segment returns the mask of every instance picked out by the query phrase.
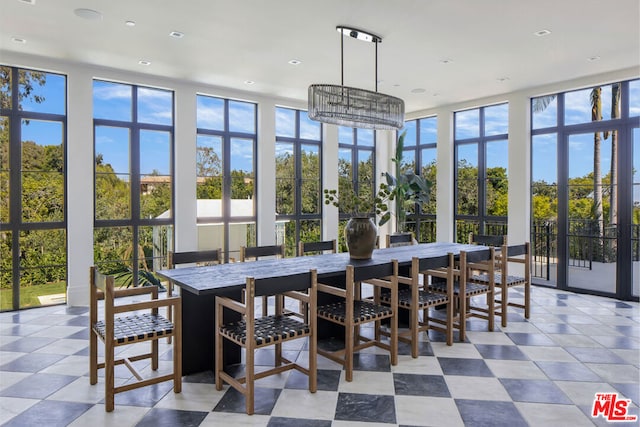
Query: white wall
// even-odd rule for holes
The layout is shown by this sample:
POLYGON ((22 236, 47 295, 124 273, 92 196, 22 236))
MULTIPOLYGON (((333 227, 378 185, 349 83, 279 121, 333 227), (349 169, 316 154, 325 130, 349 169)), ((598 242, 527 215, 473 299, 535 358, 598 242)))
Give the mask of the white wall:
MULTIPOLYGON (((75 306, 88 304, 88 269, 93 260, 93 169, 92 79, 96 78, 157 87, 174 90, 176 99, 175 136, 175 246, 177 250, 197 249, 195 162, 196 142, 196 94, 200 93, 255 102, 260 106, 258 115, 258 244, 273 244, 275 225, 275 106, 306 109, 305 103, 288 99, 262 96, 246 92, 106 68, 102 68, 0 51, 4 64, 68 74, 68 185, 67 189, 68 209, 68 304, 75 306)), ((439 241, 452 241, 454 237, 452 182, 453 174, 452 120, 454 111, 509 101, 509 241, 515 243, 529 239, 529 115, 528 98, 535 96, 637 77, 637 69, 628 69, 548 86, 407 114, 407 119, 438 115, 438 152, 437 237, 439 241)), ((337 188, 337 163, 338 135, 336 127, 324 125, 323 166, 324 188, 337 188)), ((395 144, 391 132, 378 132, 378 174, 391 167, 389 159, 395 144)), ((324 204, 323 221, 325 225, 323 239, 337 238, 337 209, 324 204)), ((391 231, 388 227, 380 230, 381 235, 391 231)))

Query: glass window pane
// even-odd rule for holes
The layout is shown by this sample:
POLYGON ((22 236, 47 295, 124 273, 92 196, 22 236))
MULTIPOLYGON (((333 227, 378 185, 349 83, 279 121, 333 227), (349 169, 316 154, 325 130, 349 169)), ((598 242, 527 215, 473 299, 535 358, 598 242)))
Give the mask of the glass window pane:
POLYGON ((126 121, 130 122, 132 119, 132 86, 123 84, 94 80, 93 85, 93 118, 104 119, 126 121))
POLYGON ((542 135, 536 135, 532 137, 532 181, 548 184, 557 183, 557 134, 553 133, 542 135))
POLYGON ((640 116, 640 80, 634 80, 629 83, 629 113, 630 117, 640 116))
POLYGON ((478 148, 477 144, 457 145, 458 164, 457 162, 457 196, 458 200, 457 209, 457 214, 470 215, 478 215, 478 148))
POLYGON ((228 101, 229 108, 229 131, 255 134, 256 130, 256 104, 238 101, 228 101))
POLYGON ((197 224, 198 250, 213 250, 225 247, 224 241, 225 233, 225 228, 222 222, 216 223, 197 224))
POLYGON ((64 220, 64 174, 56 172, 22 172, 22 218, 23 222, 55 222, 64 220))
POLYGON ((170 167, 171 159, 171 145, 170 140, 171 136, 170 132, 158 131, 140 130, 140 173, 152 175, 169 175, 171 171, 170 167))
POLYGON ((254 169, 253 165, 254 151, 254 142, 252 139, 232 138, 230 142, 230 160, 231 182, 231 216, 254 216, 254 205, 253 201, 254 189, 254 169))
POLYGON ((197 95, 197 127, 200 128, 213 130, 224 131, 224 99, 201 95, 197 95))
MULTIPOLYGON (((612 118, 612 104, 619 105, 619 84, 614 85, 608 85, 570 92, 565 93, 565 124, 569 125, 574 124, 587 123, 592 121, 607 120, 612 118), (599 106, 600 114, 594 113, 593 106, 599 106), (612 97, 616 95, 615 99, 612 97)), ((619 106, 613 115, 619 117, 619 106)))
POLYGON ((406 134, 404 140, 404 146, 407 147, 416 145, 417 134, 416 133, 416 120, 411 120, 409 121, 405 121, 404 126, 399 132, 398 135, 401 135, 406 130, 406 134))
POLYGON ((128 128, 121 128, 102 126, 95 126, 95 149, 96 163, 107 167, 113 172, 121 174, 130 174, 130 136, 128 128))
POLYGON ((320 155, 320 149, 319 145, 305 144, 301 144, 301 168, 302 178, 301 201, 301 209, 302 213, 311 214, 317 214, 321 213, 321 209, 322 197, 319 178, 321 174, 320 155))
POLYGON ((139 87, 137 95, 138 122, 165 125, 169 126, 173 124, 173 93, 170 91, 143 87, 139 87))
POLYGON ((12 68, 7 66, 0 66, 0 108, 7 109, 12 108, 12 68))
POLYGON ((20 250, 20 267, 21 271, 20 278, 20 308, 63 303, 66 301, 66 231, 62 229, 54 229, 52 230, 29 230, 21 231, 19 240, 20 250))
POLYGON ((295 168, 294 147, 293 143, 288 143, 276 142, 276 213, 290 215, 295 213, 295 196, 296 192, 295 179, 295 168))
POLYGON ((485 136, 499 135, 508 133, 508 104, 501 104, 499 105, 484 107, 484 122, 485 128, 484 130, 485 136))
POLYGON ((420 119, 420 145, 429 144, 437 142, 437 117, 430 117, 428 118, 420 119))
POLYGON ((479 137, 479 109, 474 109, 472 110, 462 111, 454 113, 455 125, 455 140, 460 140, 470 138, 475 138, 479 137))
POLYGON ((10 218, 9 216, 10 184, 10 168, 9 159, 10 155, 9 132, 9 118, 5 116, 0 116, 0 223, 8 223, 10 218))
POLYGON ((374 138, 375 132, 371 129, 357 129, 357 144, 361 146, 374 147, 374 138))
POLYGON ((340 148, 338 154, 338 173, 339 177, 347 178, 351 180, 353 172, 352 163, 352 153, 351 149, 340 148))
POLYGON ((139 264, 139 269, 150 272, 154 272, 167 267, 168 251, 173 250, 172 241, 172 231, 173 227, 170 225, 154 225, 152 226, 143 226, 139 227, 139 251, 143 251, 138 254, 139 264))
MULTIPOLYGON (((133 253, 133 228, 129 226, 121 227, 94 227, 94 262, 102 273, 109 274, 123 272, 132 267, 133 253)), ((120 281, 119 279, 116 284, 120 281)))
POLYGON ((276 109, 276 136, 284 137, 288 137, 295 138, 296 127, 295 110, 290 109, 286 108, 278 107, 276 109))
POLYGON ((257 246, 256 223, 254 222, 243 222, 239 223, 229 223, 229 253, 228 255, 230 260, 238 260, 241 246, 257 246))
POLYGON ((373 155, 372 151, 368 150, 358 150, 358 182, 372 182, 374 178, 374 174, 373 155))
POLYGON ((13 296, 12 253, 12 233, 7 231, 0 231, 0 311, 13 310, 13 296))
POLYGON ((171 203, 172 197, 171 193, 170 146, 170 132, 140 130, 140 137, 140 218, 148 219, 160 217, 165 218, 171 218, 171 203))
MULTIPOLYGON (((431 183, 429 202, 422 207, 422 212, 425 213, 435 215, 437 204, 436 206, 437 183, 436 179, 437 173, 437 152, 436 148, 430 148, 426 149, 423 149, 421 154, 422 158, 422 162, 420 174, 431 183)), ((422 241, 434 241, 434 239, 429 238, 429 240, 419 240, 422 241)), ((435 222, 432 226, 435 227, 435 222)))
POLYGON ((557 126, 557 95, 547 95, 531 99, 532 119, 532 129, 538 129, 557 126))
POLYGON ((353 145, 354 143, 354 128, 349 127, 339 126, 338 129, 338 140, 339 144, 346 144, 353 145))
POLYGON ((25 94, 29 93, 29 96, 24 96, 19 100, 20 108, 23 111, 65 115, 66 111, 66 77, 62 75, 29 70, 19 70, 19 94, 25 94))
POLYGON ((222 137, 218 136, 202 135, 197 135, 196 160, 196 173, 198 178, 212 176, 222 176, 222 161, 223 157, 222 148, 222 137))
POLYGON ((21 124, 22 154, 22 170, 34 170, 63 171, 64 161, 64 155, 62 142, 64 138, 62 122, 47 121, 28 119, 22 119, 21 124))
POLYGON ((321 123, 309 119, 307 111, 300 111, 299 115, 300 119, 300 138, 303 139, 319 141, 321 140, 321 123))
POLYGON ((502 140, 498 141, 486 142, 486 167, 488 177, 490 174, 490 170, 497 168, 503 169, 502 173, 506 176, 508 173, 508 140, 502 140))
POLYGON ((401 167, 401 171, 405 172, 406 171, 415 171, 416 158, 415 160, 416 153, 414 149, 409 150, 403 150, 402 156, 401 167))
POLYGON ((301 198, 301 212, 304 214, 319 214, 321 210, 321 201, 320 196, 321 192, 320 183, 317 177, 314 179, 302 179, 301 198))

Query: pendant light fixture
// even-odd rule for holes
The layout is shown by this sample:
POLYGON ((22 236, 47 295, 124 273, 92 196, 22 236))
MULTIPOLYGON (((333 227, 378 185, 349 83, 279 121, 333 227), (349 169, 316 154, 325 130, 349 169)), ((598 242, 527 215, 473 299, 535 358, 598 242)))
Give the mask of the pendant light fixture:
POLYGON ((366 31, 344 26, 336 26, 337 31, 341 33, 341 85, 323 84, 313 84, 308 87, 308 114, 310 119, 321 122, 351 127, 393 130, 402 128, 404 124, 404 103, 402 99, 377 92, 378 74, 378 44, 382 42, 382 38, 366 31), (344 86, 344 40, 346 36, 373 43, 375 47, 375 91, 344 86))

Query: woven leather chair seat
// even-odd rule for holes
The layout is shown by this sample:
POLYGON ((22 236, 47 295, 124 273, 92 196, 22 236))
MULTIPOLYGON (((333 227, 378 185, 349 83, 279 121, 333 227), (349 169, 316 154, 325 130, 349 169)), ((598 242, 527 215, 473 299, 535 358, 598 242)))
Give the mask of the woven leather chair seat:
MULTIPOLYGON (((279 341, 282 341, 310 334, 310 329, 308 325, 287 316, 266 316, 255 320, 254 342, 259 346, 265 344, 275 343, 279 341)), ((235 341, 239 341, 245 344, 247 339, 246 332, 246 321, 241 321, 225 324, 220 328, 220 333, 235 341)))
MULTIPOLYGON (((371 303, 367 301, 354 301, 354 323, 357 324, 387 317, 393 315, 393 312, 390 307, 383 306, 371 303)), ((346 306, 345 302, 338 302, 320 307, 318 307, 318 316, 335 320, 341 322, 345 322, 346 318, 346 306)))
MULTIPOLYGON (((521 285, 521 284, 525 283, 525 278, 517 276, 507 275, 506 285, 509 286, 521 285)), ((484 274, 478 275, 472 275, 471 280, 479 282, 483 282, 488 283, 489 279, 488 275, 484 274)), ((495 273, 494 278, 495 276, 495 285, 502 285, 502 273, 495 273)))
MULTIPOLYGON (((482 284, 466 282, 465 296, 471 296, 486 293, 490 287, 482 284)), ((446 283, 436 283, 429 286, 429 289, 439 292, 446 292, 446 283)), ((454 284, 454 295, 460 295, 460 289, 459 282, 456 281, 454 284)))
MULTIPOLYGON (((426 291, 418 291, 418 308, 422 310, 422 309, 436 305, 442 304, 447 302, 447 296, 444 294, 426 291)), ((413 301, 411 289, 402 289, 398 291, 398 305, 403 307, 410 308, 413 301)), ((381 301, 385 303, 390 303, 390 293, 381 293, 381 301)))
MULTIPOLYGON (((143 314, 124 317, 114 318, 114 337, 118 343, 131 342, 148 339, 155 337, 160 337, 172 333, 174 325, 164 317, 157 315, 143 314)), ((99 321, 94 324, 93 329, 104 339, 106 332, 106 326, 104 321, 99 321)))

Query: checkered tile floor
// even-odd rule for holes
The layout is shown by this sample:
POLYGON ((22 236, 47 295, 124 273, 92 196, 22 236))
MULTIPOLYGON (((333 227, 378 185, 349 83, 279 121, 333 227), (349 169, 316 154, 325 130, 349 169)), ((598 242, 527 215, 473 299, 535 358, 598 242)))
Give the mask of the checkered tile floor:
MULTIPOLYGON (((572 426, 609 425, 602 416, 592 420, 590 412, 596 392, 614 392, 632 401, 629 413, 637 416, 640 399, 639 377, 640 357, 640 308, 638 304, 538 287, 534 287, 532 318, 527 322, 516 309, 509 315, 509 326, 487 333, 484 320, 470 321, 467 341, 447 347, 439 334, 422 335, 420 358, 412 359, 403 345, 398 366, 391 366, 386 352, 371 349, 359 355, 353 382, 347 384, 340 366, 319 356, 319 390, 314 394, 307 392, 307 378, 295 371, 260 380, 256 395, 256 416, 244 415, 244 399, 231 388, 215 391, 211 372, 185 377, 182 394, 174 394, 170 382, 116 395, 116 411, 104 413, 102 379, 95 387, 88 384, 88 313, 86 309, 57 306, 0 314, 0 424, 10 426, 187 426, 387 426, 391 425, 412 426, 572 426)), ((289 356, 306 358, 305 345, 301 343, 286 347, 289 356)), ((162 370, 170 365, 170 347, 164 342, 162 370)), ((127 369, 118 367, 116 377, 121 384, 130 379, 127 369)), ((262 364, 272 363, 272 354, 264 350, 256 358, 262 364)))

